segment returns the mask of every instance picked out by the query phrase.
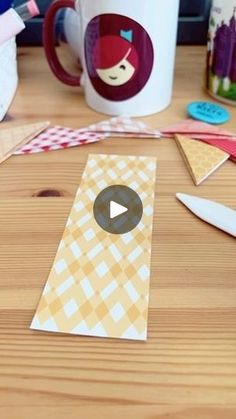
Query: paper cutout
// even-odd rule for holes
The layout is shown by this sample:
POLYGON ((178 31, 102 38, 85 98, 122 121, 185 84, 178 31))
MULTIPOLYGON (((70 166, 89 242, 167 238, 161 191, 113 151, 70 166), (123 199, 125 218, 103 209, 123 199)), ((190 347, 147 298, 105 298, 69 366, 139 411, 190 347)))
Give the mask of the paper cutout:
POLYGON ((229 154, 231 159, 236 158, 236 141, 225 140, 221 139, 205 139, 205 142, 222 150, 229 154))
POLYGON ((176 142, 183 156, 190 173, 193 179, 195 184, 198 185, 204 181, 208 177, 221 165, 229 158, 229 154, 226 153, 216 148, 202 142, 197 141, 187 137, 179 135, 175 135, 176 142))
POLYGON ((59 126, 55 126, 49 128, 42 133, 38 136, 34 138, 31 142, 24 146, 19 148, 14 154, 18 155, 23 154, 31 154, 35 153, 46 152, 60 149, 64 149, 77 146, 96 142, 104 138, 104 135, 101 133, 89 132, 82 130, 78 130, 70 128, 59 126))
POLYGON ((149 290, 151 245, 154 192, 156 164, 156 159, 148 157, 105 155, 90 155, 70 214, 66 226, 55 260, 34 318, 31 325, 32 329, 87 335, 145 340, 147 335, 147 325, 149 290), (99 227, 93 216, 93 205, 97 195, 106 187, 115 184, 126 185, 135 190, 142 200, 144 210, 142 218, 138 225, 130 232, 122 235, 108 233, 99 227))
POLYGON ((185 134, 190 137, 194 139, 203 141, 224 151, 230 154, 230 158, 235 161, 236 155, 236 135, 233 133, 222 129, 217 126, 215 126, 202 122, 191 119, 187 119, 176 124, 170 126, 162 130, 162 136, 167 137, 171 137, 175 134, 185 134))
POLYGON ((175 124, 169 126, 162 129, 161 130, 162 135, 169 137, 170 135, 172 138, 172 134, 186 134, 190 137, 193 137, 198 139, 202 139, 209 138, 216 138, 220 137, 220 139, 225 139, 236 140, 236 134, 225 130, 219 127, 189 118, 179 122, 175 124))
POLYGON ((122 137, 129 137, 129 138, 133 137, 138 138, 136 137, 147 138, 160 138, 160 131, 152 128, 143 122, 129 117, 123 116, 118 116, 120 117, 115 117, 108 120, 102 121, 96 124, 90 125, 88 128, 89 130, 97 132, 102 132, 108 135, 108 136, 112 135, 117 137, 121 136, 122 137))
POLYGON ((117 137, 136 138, 160 138, 160 131, 151 128, 141 121, 130 119, 132 118, 122 116, 113 118, 79 129, 75 129, 59 126, 51 127, 35 138, 26 146, 20 147, 14 154, 18 155, 23 154, 28 154, 44 152, 68 148, 91 143, 113 136, 117 137))
POLYGON ((10 157, 20 145, 26 144, 28 142, 37 135, 44 130, 49 126, 49 122, 40 122, 38 123, 30 124, 21 126, 4 129, 0 131, 0 163, 4 161, 10 157))
POLYGON ((160 131, 151 128, 141 121, 130 119, 132 118, 122 116, 113 118, 79 129, 74 129, 60 126, 50 127, 46 131, 35 138, 26 146, 20 148, 13 154, 29 154, 68 148, 91 143, 113 136, 117 137, 138 138, 160 138, 160 131))

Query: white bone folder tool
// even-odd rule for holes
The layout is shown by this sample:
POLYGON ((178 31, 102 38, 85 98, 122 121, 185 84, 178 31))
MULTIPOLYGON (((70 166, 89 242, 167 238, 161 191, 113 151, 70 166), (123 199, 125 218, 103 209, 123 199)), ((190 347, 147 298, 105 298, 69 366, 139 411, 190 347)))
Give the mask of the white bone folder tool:
POLYGON ((181 193, 177 193, 176 196, 178 199, 180 201, 198 217, 208 223, 218 228, 235 237, 236 237, 236 211, 230 208, 216 202, 202 198, 181 193))

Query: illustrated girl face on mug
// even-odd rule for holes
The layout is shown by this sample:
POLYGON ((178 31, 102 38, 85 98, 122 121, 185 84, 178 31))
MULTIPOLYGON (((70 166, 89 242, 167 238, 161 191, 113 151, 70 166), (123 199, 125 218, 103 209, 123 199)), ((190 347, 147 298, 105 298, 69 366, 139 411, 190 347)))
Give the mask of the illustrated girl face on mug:
POLYGON ((84 43, 84 49, 86 66, 89 79, 94 89, 101 97, 111 101, 123 101, 131 98, 138 94, 145 86, 151 74, 154 61, 154 51, 151 39, 146 30, 136 21, 126 16, 111 13, 95 16, 88 24, 85 32, 84 43), (142 58, 145 50, 145 59, 142 58))
POLYGON ((139 61, 138 59, 138 55, 134 46, 127 39, 117 36, 107 35, 109 36, 104 36, 97 40, 94 53, 94 66, 99 77, 103 82, 111 86, 121 86, 132 80, 138 68, 139 61))

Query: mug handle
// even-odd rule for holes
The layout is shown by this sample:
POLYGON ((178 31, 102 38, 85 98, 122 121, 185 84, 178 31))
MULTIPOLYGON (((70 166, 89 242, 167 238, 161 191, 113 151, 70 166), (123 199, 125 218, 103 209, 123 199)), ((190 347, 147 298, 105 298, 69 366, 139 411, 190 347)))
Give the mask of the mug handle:
POLYGON ((75 9, 75 0, 55 0, 49 7, 45 16, 44 24, 43 29, 43 42, 46 55, 49 65, 52 71, 57 78, 63 83, 72 86, 80 86, 81 82, 81 76, 75 76, 68 73, 62 66, 59 60, 56 52, 54 30, 55 32, 55 18, 58 11, 62 8, 70 8, 75 9))

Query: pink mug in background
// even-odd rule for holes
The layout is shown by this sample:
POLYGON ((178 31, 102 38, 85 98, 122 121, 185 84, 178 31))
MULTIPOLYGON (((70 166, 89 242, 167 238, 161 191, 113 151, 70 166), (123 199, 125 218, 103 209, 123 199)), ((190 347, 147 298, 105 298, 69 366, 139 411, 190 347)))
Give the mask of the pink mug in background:
POLYGON ((146 116, 161 111, 169 105, 171 100, 177 28, 179 0, 149 0, 148 3, 141 0, 95 0, 56 0, 49 8, 45 18, 44 27, 44 46, 49 64, 56 77, 64 83, 73 86, 82 86, 84 90, 87 104, 96 111, 110 115, 146 116), (54 23, 57 12, 62 8, 72 8, 77 12, 80 20, 80 36, 78 40, 81 53, 81 64, 83 71, 83 76, 74 76, 65 71, 58 59, 54 43, 54 23))

